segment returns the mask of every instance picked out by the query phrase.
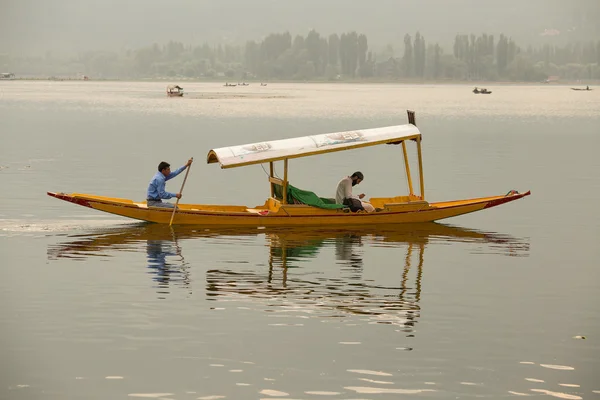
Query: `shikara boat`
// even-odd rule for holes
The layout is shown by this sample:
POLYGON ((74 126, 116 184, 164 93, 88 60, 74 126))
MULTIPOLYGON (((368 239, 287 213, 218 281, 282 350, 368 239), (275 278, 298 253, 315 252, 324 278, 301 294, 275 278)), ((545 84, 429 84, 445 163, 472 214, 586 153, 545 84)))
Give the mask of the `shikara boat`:
POLYGON ((585 88, 571 88, 572 90, 579 91, 590 91, 594 89, 590 89, 589 86, 585 88))
POLYGON ((476 87, 475 89, 474 87, 473 93, 478 94, 491 94, 492 92, 484 88, 480 89, 476 87))
MULTIPOLYGON (((493 207, 520 199, 531 194, 528 190, 524 194, 513 190, 504 195, 430 203, 426 200, 421 145, 422 136, 416 125, 414 112, 408 111, 409 124, 370 129, 324 134, 212 149, 207 156, 207 164, 219 163, 225 169, 265 163, 270 164, 270 195, 263 204, 253 207, 234 205, 179 204, 172 224, 188 224, 210 226, 268 227, 303 226, 341 226, 431 222, 493 207), (291 159, 366 147, 377 145, 398 145, 403 155, 409 194, 370 198, 370 203, 376 208, 376 212, 351 212, 345 205, 335 204, 335 200, 319 197, 314 193, 296 188, 290 184, 288 177, 288 164, 291 159), (415 194, 407 150, 407 142, 416 142, 420 194, 415 194), (283 179, 275 177, 274 163, 282 160, 284 168, 283 179)), ((78 193, 71 194, 48 192, 49 196, 101 211, 144 221, 166 224, 170 224, 172 209, 147 206, 145 201, 136 202, 132 200, 78 193)))
POLYGON ((183 88, 178 85, 169 85, 167 88, 166 92, 168 97, 182 97, 184 94, 183 88))

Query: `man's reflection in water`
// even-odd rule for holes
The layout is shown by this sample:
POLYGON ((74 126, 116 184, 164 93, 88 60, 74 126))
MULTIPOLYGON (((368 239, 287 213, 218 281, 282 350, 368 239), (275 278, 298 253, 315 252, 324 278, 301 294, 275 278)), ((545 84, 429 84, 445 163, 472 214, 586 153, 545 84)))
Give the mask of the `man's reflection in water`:
POLYGON ((160 299, 164 299, 169 292, 169 285, 172 280, 176 285, 178 281, 182 281, 182 286, 189 288, 189 273, 183 257, 181 254, 181 250, 176 241, 160 240, 147 240, 147 255, 148 267, 153 275, 152 279, 157 282, 158 293, 160 299))
POLYGON ((345 262, 345 264, 357 270, 357 277, 360 278, 360 273, 363 267, 362 248, 362 236, 356 234, 347 234, 335 238, 335 250, 336 260, 345 262))

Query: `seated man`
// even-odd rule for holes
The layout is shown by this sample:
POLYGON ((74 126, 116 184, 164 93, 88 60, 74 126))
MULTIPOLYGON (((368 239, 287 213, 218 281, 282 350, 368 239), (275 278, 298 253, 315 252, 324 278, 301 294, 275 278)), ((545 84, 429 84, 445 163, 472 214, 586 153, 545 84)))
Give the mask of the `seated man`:
POLYGON ((363 192, 357 196, 352 195, 352 187, 363 181, 364 177, 361 172, 355 172, 350 176, 343 178, 338 184, 336 192, 336 204, 343 204, 349 206, 353 212, 363 209, 368 212, 372 212, 376 210, 374 208, 370 203, 360 200, 366 196, 363 192))

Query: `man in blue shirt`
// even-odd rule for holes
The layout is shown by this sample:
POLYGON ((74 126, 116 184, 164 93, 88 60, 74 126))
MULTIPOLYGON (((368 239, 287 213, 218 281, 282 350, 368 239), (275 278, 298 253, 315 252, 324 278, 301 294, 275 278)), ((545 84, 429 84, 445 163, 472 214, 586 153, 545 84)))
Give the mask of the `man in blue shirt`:
POLYGON ((175 171, 171 172, 169 163, 162 161, 158 166, 158 172, 153 177, 149 184, 147 192, 147 206, 159 207, 174 208, 173 204, 167 202, 163 202, 162 199, 181 198, 181 193, 170 193, 165 190, 166 181, 167 181, 177 176, 192 164, 193 159, 189 159, 186 164, 175 171))

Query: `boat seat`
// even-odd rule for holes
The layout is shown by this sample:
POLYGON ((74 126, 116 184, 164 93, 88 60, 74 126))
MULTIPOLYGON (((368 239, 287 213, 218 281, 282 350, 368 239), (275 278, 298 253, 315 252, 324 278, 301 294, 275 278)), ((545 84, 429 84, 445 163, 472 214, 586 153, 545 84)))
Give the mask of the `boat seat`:
POLYGON ((247 212, 262 215, 267 215, 271 212, 268 210, 251 208, 247 208, 246 211, 247 212))

